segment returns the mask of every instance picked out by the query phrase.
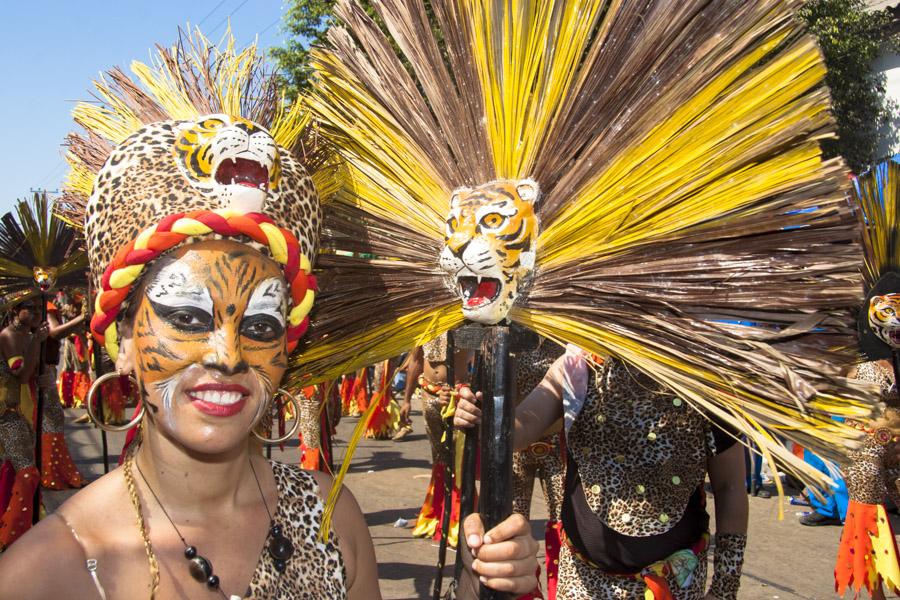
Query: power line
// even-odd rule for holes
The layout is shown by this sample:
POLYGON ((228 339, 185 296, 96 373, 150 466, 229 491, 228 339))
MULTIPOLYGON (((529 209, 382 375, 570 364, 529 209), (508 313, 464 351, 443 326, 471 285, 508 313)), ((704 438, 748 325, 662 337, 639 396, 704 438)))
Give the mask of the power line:
POLYGON ((263 29, 255 34, 254 38, 253 38, 246 43, 245 46, 250 45, 256 39, 257 39, 281 21, 280 15, 278 18, 263 29))
POLYGON ((214 29, 210 31, 209 35, 212 35, 224 24, 241 8, 250 0, 243 0, 236 8, 218 23, 214 29))
POLYGON ((198 23, 197 27, 199 27, 214 13, 227 1, 225 0, 221 0, 202 20, 198 23))

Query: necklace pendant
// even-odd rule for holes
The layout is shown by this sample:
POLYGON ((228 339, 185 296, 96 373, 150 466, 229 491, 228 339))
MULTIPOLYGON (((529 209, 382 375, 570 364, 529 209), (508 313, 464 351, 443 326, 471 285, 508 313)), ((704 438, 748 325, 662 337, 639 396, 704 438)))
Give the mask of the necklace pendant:
POLYGON ((200 582, 207 583, 208 580, 213 573, 212 564, 204 557, 197 554, 194 558, 190 559, 190 564, 189 568, 191 576, 196 580, 200 582))

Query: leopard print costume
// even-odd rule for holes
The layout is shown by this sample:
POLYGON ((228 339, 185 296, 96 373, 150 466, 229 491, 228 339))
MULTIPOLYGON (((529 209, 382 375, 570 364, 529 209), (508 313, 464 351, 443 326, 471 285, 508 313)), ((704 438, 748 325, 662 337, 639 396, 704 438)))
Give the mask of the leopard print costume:
MULTIPOLYGON (((715 440, 710 422, 702 415, 649 377, 617 359, 608 359, 596 372, 593 386, 589 386, 583 407, 567 434, 568 450, 577 466, 588 505, 604 524, 621 534, 636 537, 664 534, 680 521, 692 495, 704 482, 708 461, 715 453, 715 440)), ((558 598, 565 600, 642 598, 647 588, 642 580, 609 575, 583 561, 564 545, 560 557, 558 598)), ((667 574, 669 588, 677 600, 695 600, 705 596, 707 563, 705 551, 698 554, 699 562, 687 587, 682 588, 667 574)))
POLYGON ((318 540, 319 530, 324 508, 315 479, 308 473, 295 466, 278 463, 271 462, 279 497, 275 518, 291 541, 295 550, 283 574, 278 572, 268 551, 262 553, 251 583, 249 598, 261 600, 276 598, 280 600, 340 600, 346 598, 346 573, 337 538, 332 535, 329 542, 323 543, 318 540))
POLYGON ((300 407, 300 424, 299 428, 303 445, 306 447, 316 451, 321 451, 321 434, 320 411, 321 406, 318 389, 308 397, 304 391, 300 391, 297 395, 298 403, 300 407))
POLYGON ((34 450, 34 436, 32 428, 19 411, 21 384, 12 373, 4 360, 0 360, 0 465, 8 459, 16 472, 28 467, 35 467, 34 450))
MULTIPOLYGON (((900 464, 887 467, 884 463, 885 455, 890 446, 883 446, 877 443, 872 436, 868 436, 861 449, 849 454, 849 465, 844 469, 844 473, 850 499, 865 504, 883 504, 886 497, 890 497, 893 502, 900 507, 900 491, 897 486, 900 481, 900 464)), ((880 385, 882 401, 887 402, 898 393, 893 386, 893 373, 875 361, 860 364, 857 370, 856 379, 875 383, 880 385)))
POLYGON ((644 374, 616 359, 605 362, 596 374, 595 383, 588 391, 584 407, 568 433, 569 452, 577 464, 589 506, 604 523, 621 534, 640 537, 662 534, 671 529, 681 518, 691 495, 704 481, 708 459, 716 452, 710 423, 706 418, 644 374))
MULTIPOLYGON (((539 478, 547 505, 549 521, 560 521, 565 480, 565 470, 561 455, 559 424, 555 424, 544 437, 527 448, 513 454, 513 511, 529 518, 535 477, 539 478)), ((540 382, 555 360, 564 353, 564 348, 543 338, 536 349, 516 355, 514 374, 517 400, 520 403, 540 382)))

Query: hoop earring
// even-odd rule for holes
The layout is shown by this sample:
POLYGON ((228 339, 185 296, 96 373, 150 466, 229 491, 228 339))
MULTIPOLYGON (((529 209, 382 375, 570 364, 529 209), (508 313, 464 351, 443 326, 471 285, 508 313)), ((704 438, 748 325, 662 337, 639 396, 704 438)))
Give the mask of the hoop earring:
POLYGON ((281 394, 287 397, 293 406, 294 410, 295 418, 294 424, 290 430, 284 436, 277 438, 267 438, 257 433, 255 429, 250 433, 264 444, 273 445, 278 445, 292 438, 298 430, 300 425, 300 412, 301 408, 295 396, 290 393, 283 388, 279 388, 276 395, 281 394))
MULTIPOLYGON (((106 381, 115 377, 120 377, 119 372, 115 371, 103 375, 94 380, 88 391, 86 401, 86 409, 88 416, 95 426, 107 432, 123 432, 128 430, 140 423, 146 411, 142 402, 140 412, 126 425, 110 425, 102 422, 93 412, 93 400, 99 387, 106 381)), ((138 389, 137 381, 132 374, 128 377, 134 384, 135 389, 138 389)))

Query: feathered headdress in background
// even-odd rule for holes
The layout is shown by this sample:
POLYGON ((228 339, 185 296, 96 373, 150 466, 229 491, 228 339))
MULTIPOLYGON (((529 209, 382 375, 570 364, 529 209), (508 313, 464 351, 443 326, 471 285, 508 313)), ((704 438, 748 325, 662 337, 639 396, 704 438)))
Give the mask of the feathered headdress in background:
POLYGON ((16 216, 8 212, 0 218, 0 310, 4 310, 27 299, 48 291, 55 286, 84 286, 86 282, 87 257, 77 242, 77 231, 52 213, 50 201, 45 193, 35 193, 30 201, 20 200, 16 205, 16 216))
POLYGON ((860 350, 868 360, 892 359, 894 352, 900 348, 900 298, 900 246, 900 165, 894 160, 885 160, 853 180, 853 197, 860 223, 864 251, 863 274, 866 295, 857 318, 860 350))
POLYGON ((621 358, 670 388, 696 408, 725 421, 808 482, 824 478, 786 450, 779 438, 791 439, 832 459, 860 435, 831 416, 864 418, 871 413, 872 394, 840 376, 841 367, 853 359, 855 332, 850 311, 861 302, 859 232, 847 200, 847 176, 840 161, 822 161, 818 141, 833 134, 823 58, 794 17, 799 1, 543 0, 386 0, 374 3, 384 30, 353 0, 337 1, 339 24, 329 31, 329 48, 314 51, 315 92, 309 101, 348 163, 349 178, 327 211, 321 257, 322 305, 294 371, 326 379, 405 351, 463 323, 464 313, 494 303, 500 277, 518 277, 507 318, 554 340, 574 343, 593 353, 621 358), (520 260, 485 281, 465 242, 487 246, 493 230, 494 256, 479 254, 492 267, 513 249, 520 260))

